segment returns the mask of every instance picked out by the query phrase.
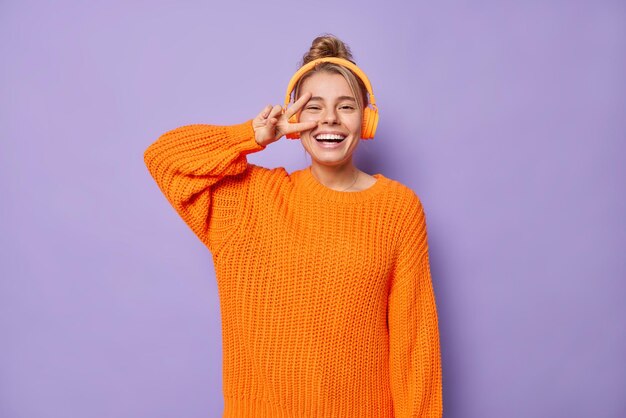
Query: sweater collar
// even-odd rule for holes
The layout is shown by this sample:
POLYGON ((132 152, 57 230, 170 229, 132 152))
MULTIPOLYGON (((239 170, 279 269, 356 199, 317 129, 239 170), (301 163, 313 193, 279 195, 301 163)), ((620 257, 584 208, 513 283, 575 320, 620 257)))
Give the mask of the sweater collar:
POLYGON ((358 191, 340 191, 329 188, 318 181, 311 172, 311 166, 298 171, 298 179, 303 190, 312 195, 317 199, 339 202, 353 203, 367 200, 377 195, 386 188, 388 181, 386 177, 379 173, 372 175, 378 180, 372 185, 366 189, 358 191))

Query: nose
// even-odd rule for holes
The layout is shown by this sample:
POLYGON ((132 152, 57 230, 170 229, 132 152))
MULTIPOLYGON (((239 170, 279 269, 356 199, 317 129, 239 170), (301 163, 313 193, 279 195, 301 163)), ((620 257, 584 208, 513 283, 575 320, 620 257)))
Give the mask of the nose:
POLYGON ((338 117, 336 111, 333 107, 328 107, 324 112, 321 119, 323 123, 331 124, 335 124, 338 123, 338 117))

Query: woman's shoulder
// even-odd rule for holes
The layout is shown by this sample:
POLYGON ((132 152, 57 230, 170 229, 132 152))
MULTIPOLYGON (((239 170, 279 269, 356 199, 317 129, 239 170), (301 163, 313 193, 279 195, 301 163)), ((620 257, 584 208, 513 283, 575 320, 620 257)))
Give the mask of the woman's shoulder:
POLYGON ((244 174, 247 178, 253 188, 264 191, 264 192, 270 189, 279 189, 284 185, 291 183, 291 179, 290 175, 285 168, 281 166, 279 167, 269 168, 252 163, 248 163, 244 174))
POLYGON ((260 165, 252 163, 248 163, 247 171, 248 175, 264 182, 273 182, 285 180, 289 180, 289 174, 285 168, 286 167, 274 167, 272 168, 264 167, 260 165))
POLYGON ((410 234, 408 235, 421 234, 426 228, 426 211, 422 203, 422 200, 415 190, 400 181, 392 179, 387 179, 394 190, 393 194, 394 198, 394 215, 400 226, 399 230, 401 234, 410 234))
POLYGON ((408 206, 421 206, 421 200, 418 194, 412 188, 400 181, 380 174, 375 175, 379 177, 379 181, 382 179, 387 185, 387 191, 386 195, 395 199, 400 203, 404 204, 408 206))
POLYGON ((255 177, 262 177, 275 178, 288 177, 289 175, 284 167, 269 168, 252 163, 248 163, 247 170, 249 175, 255 177))

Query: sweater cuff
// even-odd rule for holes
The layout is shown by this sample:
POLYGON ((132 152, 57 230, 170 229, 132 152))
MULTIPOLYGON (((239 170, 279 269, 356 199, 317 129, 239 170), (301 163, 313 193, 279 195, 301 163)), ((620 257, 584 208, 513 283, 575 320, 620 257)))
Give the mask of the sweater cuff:
POLYGON ((243 154, 247 154, 260 151, 266 148, 266 146, 258 144, 255 139, 255 133, 252 124, 252 119, 245 122, 232 126, 234 137, 239 138, 246 139, 241 142, 241 151, 243 154))

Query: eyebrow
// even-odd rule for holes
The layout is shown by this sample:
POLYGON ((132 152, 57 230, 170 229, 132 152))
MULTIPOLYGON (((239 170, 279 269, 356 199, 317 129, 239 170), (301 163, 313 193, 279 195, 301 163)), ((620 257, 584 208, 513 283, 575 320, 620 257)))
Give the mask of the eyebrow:
MULTIPOLYGON (((341 96, 337 99, 341 101, 344 100, 349 100, 355 102, 356 102, 356 99, 354 97, 350 96, 341 96)), ((323 97, 315 96, 309 99, 309 101, 317 100, 320 101, 324 101, 323 97)))

